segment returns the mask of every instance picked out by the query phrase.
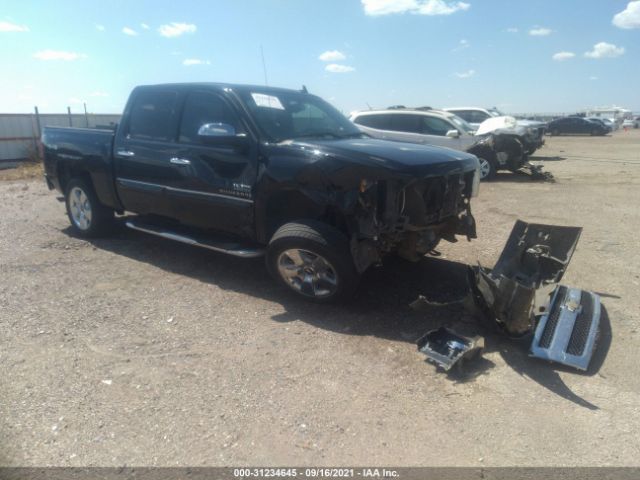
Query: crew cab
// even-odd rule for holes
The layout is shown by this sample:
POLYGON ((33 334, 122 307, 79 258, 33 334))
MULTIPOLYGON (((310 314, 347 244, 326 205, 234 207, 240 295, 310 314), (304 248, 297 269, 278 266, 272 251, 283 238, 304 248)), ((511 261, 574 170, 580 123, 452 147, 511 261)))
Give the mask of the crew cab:
POLYGON ((42 138, 45 161, 45 176, 48 186, 63 193, 71 226, 79 236, 90 237, 109 233, 115 214, 124 215, 126 226, 139 231, 241 257, 265 256, 268 269, 277 280, 300 296, 320 302, 346 299, 355 291, 361 273, 390 253, 415 261, 432 250, 440 239, 456 242, 456 234, 475 239, 475 224, 471 211, 471 198, 478 193, 479 163, 474 155, 439 147, 405 144, 369 138, 331 105, 306 91, 243 85, 200 83, 145 86, 134 88, 116 130, 45 127, 42 138))

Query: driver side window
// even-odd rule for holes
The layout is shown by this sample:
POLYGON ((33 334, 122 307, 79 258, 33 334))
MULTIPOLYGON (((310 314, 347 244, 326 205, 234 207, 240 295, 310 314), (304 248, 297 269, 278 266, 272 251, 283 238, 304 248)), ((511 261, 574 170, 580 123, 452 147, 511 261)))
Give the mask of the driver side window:
POLYGON ((426 135, 445 136, 449 130, 456 129, 456 128, 447 122, 441 119, 435 117, 425 116, 422 119, 422 133, 426 135))
POLYGON ((193 92, 189 94, 185 103, 180 129, 179 142, 184 143, 199 143, 198 131, 204 124, 221 124, 230 125, 238 133, 242 132, 240 121, 235 114, 223 99, 216 94, 203 92, 193 92))

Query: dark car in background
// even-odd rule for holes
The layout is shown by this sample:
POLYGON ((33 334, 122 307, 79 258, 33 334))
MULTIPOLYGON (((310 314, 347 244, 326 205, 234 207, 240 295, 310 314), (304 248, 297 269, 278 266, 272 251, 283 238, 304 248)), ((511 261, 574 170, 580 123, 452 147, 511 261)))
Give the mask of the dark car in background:
POLYGON ((613 128, 612 124, 608 123, 603 119, 596 117, 586 117, 586 120, 602 125, 607 131, 607 133, 613 132, 613 128))
POLYGON ((605 135, 610 132, 610 129, 606 126, 599 122, 595 122, 581 117, 566 117, 554 120, 548 123, 547 131, 552 135, 579 134, 594 135, 605 135))

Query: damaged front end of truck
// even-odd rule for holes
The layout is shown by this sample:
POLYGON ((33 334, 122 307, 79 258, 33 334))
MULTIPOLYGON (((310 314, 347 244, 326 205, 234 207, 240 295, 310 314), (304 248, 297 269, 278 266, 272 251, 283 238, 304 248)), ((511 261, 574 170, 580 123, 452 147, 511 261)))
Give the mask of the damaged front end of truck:
POLYGON ((360 188, 357 207, 350 218, 351 244, 352 254, 358 271, 365 271, 370 265, 380 263, 385 254, 393 253, 407 260, 416 262, 434 249, 441 239, 456 243, 458 234, 464 236, 469 240, 476 237, 475 221, 471 211, 471 198, 477 194, 479 179, 477 169, 464 173, 400 180, 393 179, 376 182, 362 181, 360 188))

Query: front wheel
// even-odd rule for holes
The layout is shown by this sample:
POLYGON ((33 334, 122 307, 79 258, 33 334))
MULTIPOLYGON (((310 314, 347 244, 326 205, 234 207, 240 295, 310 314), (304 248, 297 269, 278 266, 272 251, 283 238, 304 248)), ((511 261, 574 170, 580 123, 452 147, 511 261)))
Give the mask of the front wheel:
POLYGON ((491 180, 495 177, 497 170, 496 163, 490 159, 483 158, 479 158, 480 166, 480 181, 486 181, 491 180))
POLYGON ((274 278, 298 295, 306 299, 321 303, 330 303, 345 300, 352 296, 357 288, 359 277, 352 258, 347 237, 336 229, 321 222, 305 220, 286 224, 279 228, 270 241, 266 257, 267 267, 274 278))
POLYGON ((67 213, 72 226, 77 235, 84 237, 96 237, 105 234, 111 226, 113 221, 113 210, 106 207, 100 203, 93 189, 89 183, 81 179, 73 179, 68 182, 66 190, 65 200, 67 213))

